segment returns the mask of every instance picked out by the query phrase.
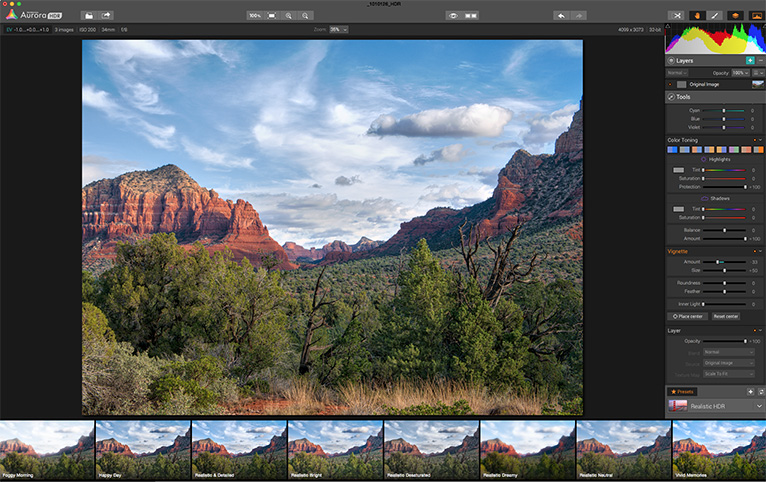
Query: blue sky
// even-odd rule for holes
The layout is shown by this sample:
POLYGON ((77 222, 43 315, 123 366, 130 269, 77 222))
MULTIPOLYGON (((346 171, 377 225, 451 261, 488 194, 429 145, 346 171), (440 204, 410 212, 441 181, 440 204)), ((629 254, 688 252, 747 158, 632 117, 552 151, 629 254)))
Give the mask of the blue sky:
POLYGON ((26 444, 31 445, 39 455, 54 453, 67 446, 76 445, 80 437, 89 435, 94 426, 92 421, 82 420, 84 421, 0 421, 0 442, 15 438, 26 444))
POLYGON ((305 438, 313 443, 321 446, 324 452, 329 454, 344 452, 351 448, 364 445, 370 436, 375 436, 382 430, 382 420, 364 420, 360 421, 350 420, 336 421, 314 420, 307 421, 288 421, 288 437, 289 441, 305 438))
POLYGON ((206 421, 192 421, 192 437, 194 441, 209 438, 215 442, 224 445, 229 453, 233 454, 249 452, 255 448, 268 445, 272 437, 281 435, 286 427, 285 421, 271 421, 255 420, 241 421, 210 420, 206 421))
POLYGON ((172 445, 176 437, 185 435, 190 427, 190 421, 141 421, 113 420, 109 421, 96 421, 96 442, 112 438, 123 444, 127 444, 135 455, 151 452, 161 447, 172 445))
POLYGON ((362 236, 385 241, 398 230, 399 224, 438 206, 464 207, 489 198, 497 182, 497 173, 520 146, 534 153, 553 151, 555 138, 567 128, 582 96, 582 42, 573 40, 307 40, 177 41, 121 40, 83 40, 82 86, 83 114, 82 183, 172 163, 187 171, 203 187, 215 189, 223 198, 250 200, 277 242, 295 241, 308 248, 339 239, 353 244, 362 236))
POLYGON ((497 438, 507 444, 512 445, 519 454, 528 454, 535 453, 546 447, 557 445, 560 438, 571 434, 575 427, 575 422, 566 420, 532 421, 514 420, 510 421, 481 421, 481 437, 483 441, 497 438))
POLYGON ((670 421, 578 421, 577 426, 577 440, 583 440, 593 438, 603 444, 609 445, 614 453, 629 453, 646 446, 652 445, 657 437, 666 435, 670 428, 670 421))
POLYGON ((385 440, 392 440, 401 438, 411 444, 415 444, 422 453, 436 453, 441 452, 447 448, 457 446, 461 444, 465 436, 473 436, 479 427, 479 421, 450 421, 446 420, 440 421, 415 421, 398 420, 385 422, 385 440))
POLYGON ((724 453, 729 452, 735 448, 748 445, 754 436, 763 434, 766 429, 766 421, 762 420, 757 421, 673 421, 673 437, 675 441, 690 438, 700 444, 705 445, 710 453, 724 453))

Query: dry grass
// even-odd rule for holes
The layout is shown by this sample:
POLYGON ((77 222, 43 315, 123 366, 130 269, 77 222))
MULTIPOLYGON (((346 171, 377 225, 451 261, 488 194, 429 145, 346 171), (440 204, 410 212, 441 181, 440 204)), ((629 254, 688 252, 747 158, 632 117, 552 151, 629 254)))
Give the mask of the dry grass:
POLYGON ((319 414, 356 415, 383 415, 388 414, 384 406, 400 409, 422 404, 433 405, 440 401, 450 406, 460 400, 465 400, 475 415, 540 415, 544 405, 557 406, 557 401, 545 395, 509 393, 491 393, 487 388, 462 382, 400 381, 378 386, 362 383, 350 383, 340 387, 337 391, 324 387, 309 378, 296 377, 274 385, 273 398, 253 403, 258 406, 257 413, 268 415, 315 415, 319 414))
POLYGON ((372 387, 361 384, 349 384, 339 388, 339 394, 342 404, 348 407, 344 414, 353 415, 386 414, 384 405, 399 409, 421 404, 435 405, 438 400, 450 406, 461 399, 466 401, 474 413, 480 415, 538 415, 542 413, 543 405, 553 403, 549 398, 536 395, 524 395, 508 393, 491 393, 485 387, 477 386, 462 382, 450 382, 440 383, 429 381, 418 382, 406 381, 399 381, 383 387, 372 387))
POLYGON ((337 404, 337 398, 329 391, 312 380, 300 377, 296 377, 289 380, 285 386, 280 388, 277 392, 277 396, 287 402, 287 404, 279 404, 267 411, 267 414, 274 415, 293 415, 297 414, 308 415, 317 414, 325 409, 329 405, 337 404))

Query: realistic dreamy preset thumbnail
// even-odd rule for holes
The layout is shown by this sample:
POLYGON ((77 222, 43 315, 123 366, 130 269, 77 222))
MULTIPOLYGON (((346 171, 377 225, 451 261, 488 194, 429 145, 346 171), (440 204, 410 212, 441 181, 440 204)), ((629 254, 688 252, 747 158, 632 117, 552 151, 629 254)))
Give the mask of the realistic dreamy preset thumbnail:
POLYGON ((667 420, 657 421, 577 421, 576 471, 578 479, 607 478, 626 480, 671 480, 671 422, 667 420))
POLYGON ((5 479, 72 480, 94 480, 94 421, 82 421, 0 421, 0 478, 5 479))
POLYGON ((245 421, 221 420, 192 421, 192 478, 202 480, 234 479, 239 480, 286 480, 287 440, 286 421, 250 420, 245 421))
POLYGON ((582 414, 583 146, 582 42, 566 40, 216 41, 85 40, 82 44, 82 408, 85 415, 554 415, 582 414))
POLYGON ((105 479, 117 480, 121 479, 136 480, 188 480, 191 474, 190 469, 191 428, 189 420, 183 421, 150 420, 146 421, 124 420, 96 421, 96 478, 100 480, 105 479))
POLYGON ((766 475, 766 420, 752 420, 748 421, 673 421, 673 479, 753 480, 763 480, 766 475))
POLYGON ((511 420, 503 421, 481 421, 481 474, 483 479, 571 480, 575 478, 575 421, 557 420, 535 421, 511 420))

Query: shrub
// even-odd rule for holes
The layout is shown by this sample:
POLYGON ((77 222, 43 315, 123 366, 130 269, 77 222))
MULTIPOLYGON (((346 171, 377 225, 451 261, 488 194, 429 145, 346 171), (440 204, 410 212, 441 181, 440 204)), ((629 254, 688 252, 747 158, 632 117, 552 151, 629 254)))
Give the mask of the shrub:
POLYGON ((425 403, 411 406, 400 409, 383 405, 384 410, 390 415, 408 415, 423 416, 446 415, 473 415, 474 413, 466 400, 462 399, 456 401, 450 406, 438 400, 433 406, 425 403))

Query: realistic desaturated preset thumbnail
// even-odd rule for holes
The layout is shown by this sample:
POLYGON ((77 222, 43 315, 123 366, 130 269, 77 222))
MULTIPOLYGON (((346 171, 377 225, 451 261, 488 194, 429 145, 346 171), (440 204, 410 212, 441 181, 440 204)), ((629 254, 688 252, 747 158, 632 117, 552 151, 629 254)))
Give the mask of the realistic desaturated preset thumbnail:
POLYGON ((82 408, 85 415, 472 415, 577 415, 582 413, 583 147, 582 42, 569 40, 223 41, 85 40, 82 44, 82 408))

